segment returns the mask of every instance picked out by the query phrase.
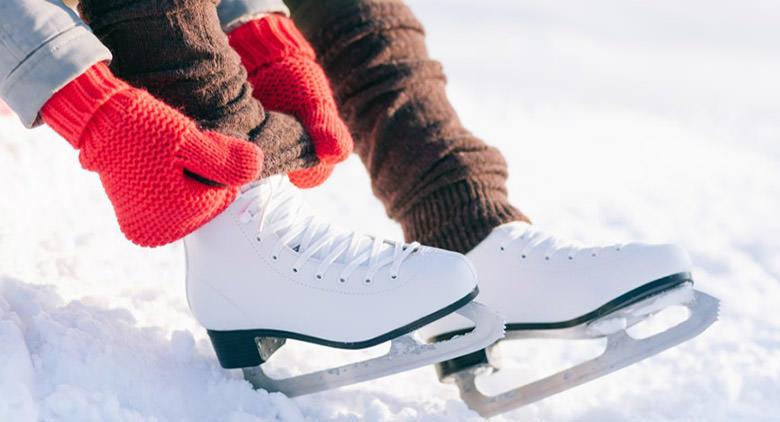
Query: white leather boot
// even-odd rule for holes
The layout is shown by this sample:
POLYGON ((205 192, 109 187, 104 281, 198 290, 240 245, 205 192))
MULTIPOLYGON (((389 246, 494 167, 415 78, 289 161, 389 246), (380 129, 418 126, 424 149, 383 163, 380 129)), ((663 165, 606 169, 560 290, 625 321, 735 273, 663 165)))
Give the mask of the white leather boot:
MULTIPOLYGON (((458 386, 462 399, 482 416, 489 417, 520 407, 595 379, 647 358, 699 335, 718 318, 718 300, 692 288, 691 263, 686 251, 675 245, 628 244, 586 247, 556 238, 526 223, 516 222, 497 227, 484 241, 467 254, 477 269, 480 289, 479 301, 499 312, 506 319, 506 335, 501 341, 543 338, 581 339, 606 337, 607 342, 602 355, 546 377, 496 395, 484 395, 476 380, 501 366, 493 347, 436 364, 441 381, 452 381, 458 386), (626 329, 667 308, 678 305, 688 308, 687 320, 649 337, 634 339, 626 329)), ((419 330, 424 339, 439 341, 471 331, 473 324, 457 315, 450 315, 419 330)))
POLYGON ((297 189, 284 177, 273 177, 247 187, 227 210, 185 239, 187 258, 187 297, 194 316, 207 329, 221 364, 226 368, 255 368, 244 373, 258 387, 293 395, 305 394, 431 364, 484 348, 503 335, 503 320, 471 300, 477 295, 476 274, 470 262, 460 254, 419 245, 389 241, 338 228, 314 216, 297 189), (393 347, 388 358, 280 381, 267 378, 258 368, 289 338, 333 347, 353 349, 369 347, 390 340, 412 336, 407 334, 428 323, 456 311, 464 315, 483 331, 476 336, 456 339, 434 347, 402 341, 403 347, 393 347))
MULTIPOLYGON (((632 243, 597 246, 585 246, 557 238, 525 222, 513 222, 495 228, 489 236, 466 255, 477 269, 480 292, 477 300, 499 312, 507 321, 507 330, 548 330, 566 328, 582 324, 663 291, 692 281, 690 259, 686 251, 677 245, 632 243)), ((469 329, 467 321, 453 316, 426 327, 420 332, 427 337, 439 337, 469 329)))

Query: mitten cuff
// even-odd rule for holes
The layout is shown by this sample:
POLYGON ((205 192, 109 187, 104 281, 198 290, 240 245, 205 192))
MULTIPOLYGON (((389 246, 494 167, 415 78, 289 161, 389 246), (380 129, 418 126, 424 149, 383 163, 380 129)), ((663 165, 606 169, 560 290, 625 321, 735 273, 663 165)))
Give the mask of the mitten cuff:
POLYGON ((270 15, 252 21, 240 26, 229 34, 230 45, 238 52, 244 65, 250 74, 259 67, 282 60, 287 57, 295 55, 315 59, 315 54, 308 42, 296 27, 292 20, 284 16, 278 15, 270 15))
POLYGON ((81 136, 82 132, 98 109, 117 93, 131 87, 114 76, 105 63, 97 63, 52 96, 42 109, 42 117, 48 125, 72 144, 77 149, 81 147, 81 136))

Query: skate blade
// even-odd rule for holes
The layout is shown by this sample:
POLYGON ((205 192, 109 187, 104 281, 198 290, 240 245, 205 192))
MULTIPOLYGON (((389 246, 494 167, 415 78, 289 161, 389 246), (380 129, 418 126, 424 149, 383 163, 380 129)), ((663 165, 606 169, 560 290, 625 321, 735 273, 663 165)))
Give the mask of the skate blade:
MULTIPOLYGON (((643 360, 695 337, 704 331, 718 319, 719 305, 718 299, 699 291, 694 290, 692 300, 682 304, 690 311, 688 319, 662 332, 643 339, 634 339, 623 330, 606 335, 607 343, 605 351, 598 357, 552 375, 509 391, 493 396, 487 396, 480 392, 476 384, 476 377, 484 371, 484 367, 461 371, 452 375, 452 379, 459 388, 461 397, 468 406, 484 417, 491 417, 535 402, 593 380, 643 360)), ((530 338, 533 336, 522 336, 512 335, 512 338, 530 338)), ((587 327, 580 332, 587 334, 587 327)))
POLYGON ((290 397, 305 395, 358 383, 438 363, 480 350, 494 343, 504 336, 504 320, 484 305, 475 302, 471 302, 454 312, 471 320, 476 328, 470 333, 444 341, 431 344, 422 343, 414 338, 414 333, 409 333, 392 340, 390 350, 382 356, 329 369, 277 380, 267 375, 260 366, 242 369, 245 379, 257 389, 264 389, 270 392, 280 392, 290 397))

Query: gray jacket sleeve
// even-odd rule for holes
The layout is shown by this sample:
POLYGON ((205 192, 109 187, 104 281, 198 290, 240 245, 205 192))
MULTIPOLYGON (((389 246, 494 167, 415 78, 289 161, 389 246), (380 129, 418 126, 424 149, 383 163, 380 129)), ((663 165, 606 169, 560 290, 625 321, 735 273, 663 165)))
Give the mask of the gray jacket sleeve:
POLYGON ((222 27, 227 32, 261 15, 274 13, 283 14, 289 17, 289 10, 282 0, 221 0, 218 6, 218 13, 222 27))
POLYGON ((0 0, 0 97, 14 110, 27 128, 40 124, 39 112, 51 96, 96 63, 111 60, 111 53, 91 32, 75 13, 58 0, 0 0))

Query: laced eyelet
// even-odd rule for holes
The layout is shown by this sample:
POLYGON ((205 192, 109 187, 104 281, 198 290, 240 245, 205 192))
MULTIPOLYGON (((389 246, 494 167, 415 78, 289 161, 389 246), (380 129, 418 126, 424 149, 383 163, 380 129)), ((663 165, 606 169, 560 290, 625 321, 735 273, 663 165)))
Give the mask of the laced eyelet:
POLYGON ((505 251, 505 247, 503 246, 501 246, 499 247, 500 251, 505 251))
POLYGON ((591 255, 592 257, 596 257, 598 255, 596 253, 592 253, 591 255))
POLYGON ((570 256, 568 258, 569 260, 573 260, 574 258, 570 256))
POLYGON ((292 271, 295 273, 299 272, 298 271, 298 269, 296 268, 292 268, 292 271))
POLYGON ((346 281, 346 279, 344 278, 340 278, 339 281, 341 283, 345 283, 346 281))
POLYGON ((256 239, 257 242, 262 242, 262 238, 259 236, 257 236, 256 239))
POLYGON ((320 280, 324 277, 320 274, 317 274, 315 275, 316 279, 320 280))
POLYGON ((522 254, 521 257, 522 259, 526 259, 527 257, 527 255, 526 254, 522 254))
POLYGON ((278 260, 278 256, 274 255, 272 257, 273 260, 278 260))
POLYGON ((397 280, 398 276, 397 274, 393 274, 392 276, 391 274, 391 279, 395 280, 396 278, 397 280))
POLYGON ((547 256, 546 255, 545 260, 549 261, 551 259, 549 258, 551 257, 547 256))
POLYGON ((369 284, 373 281, 369 278, 368 278, 364 280, 365 285, 366 284, 369 284))

